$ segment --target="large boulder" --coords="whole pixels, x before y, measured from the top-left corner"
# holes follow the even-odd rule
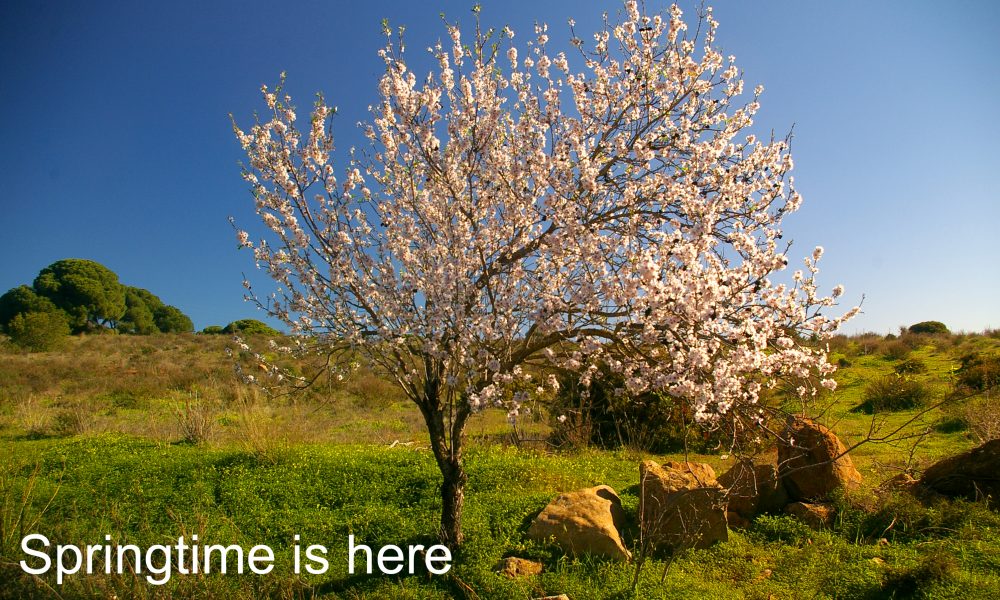
[[[846,448],[833,432],[824,426],[804,418],[789,418],[783,437],[786,442],[778,444],[778,466],[781,479],[792,500],[820,500],[828,497],[831,492],[840,487],[851,489],[857,488],[863,479],[846,453]]]
[[[625,523],[625,514],[617,494],[610,486],[603,485],[558,495],[531,523],[528,532],[529,538],[543,543],[553,539],[565,551],[573,555],[588,554],[626,562],[632,557],[623,544],[620,532]]]
[[[750,459],[738,462],[718,479],[718,483],[726,490],[728,510],[747,520],[760,513],[771,513],[780,511],[788,502],[788,495],[778,475],[777,466],[770,464],[754,464]]]
[[[1000,506],[1000,439],[994,439],[972,450],[941,460],[927,469],[919,481],[920,486],[946,496],[973,499],[989,498],[993,506]]]
[[[725,491],[716,480],[714,471],[708,464],[669,462],[663,465],[647,460],[640,463],[640,524],[645,535],[661,548],[705,548],[718,541],[726,541],[728,537]]]

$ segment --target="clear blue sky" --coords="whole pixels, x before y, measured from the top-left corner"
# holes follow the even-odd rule
[[[0,203],[0,291],[31,281],[41,268],[63,257],[91,258],[109,266],[128,284],[147,288],[191,315],[197,328],[260,315],[242,300],[241,273],[254,271],[250,254],[238,251],[227,217],[253,224],[252,204],[237,167],[242,154],[231,133],[228,112],[246,124],[261,105],[257,89],[287,70],[289,90],[304,110],[318,90],[341,109],[335,127],[340,150],[362,141],[353,125],[375,98],[381,18],[405,26],[412,54],[444,35],[438,13],[471,24],[471,2],[139,2],[35,3],[7,0],[0,5],[0,153],[4,183]],[[827,2],[726,0],[714,3],[723,51],[735,54],[749,85],[766,85],[758,127],[783,134],[795,124],[796,182],[805,199],[803,208],[785,223],[797,256],[805,256],[816,243],[827,248],[820,277],[827,288],[843,282],[849,303],[866,294],[865,311],[848,329],[886,331],[923,319],[943,320],[953,329],[976,330],[1000,326],[1000,263],[997,259],[1000,219],[1000,2]],[[485,25],[512,25],[522,42],[536,19],[550,23],[553,41],[563,37],[567,17],[574,16],[579,32],[592,32],[602,10],[617,11],[617,2],[482,1]]]

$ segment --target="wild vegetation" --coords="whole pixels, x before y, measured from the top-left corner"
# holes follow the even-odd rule
[[[527,522],[558,492],[604,483],[619,490],[627,513],[636,514],[639,459],[683,459],[683,427],[627,436],[602,436],[598,448],[584,435],[569,443],[558,418],[567,407],[540,397],[514,431],[501,409],[478,413],[470,425],[468,538],[448,576],[348,576],[345,538],[351,533],[370,544],[432,542],[439,508],[436,467],[418,411],[389,383],[360,371],[344,381],[330,379],[297,396],[268,397],[238,381],[224,347],[236,343],[227,337],[181,334],[142,336],[70,336],[61,351],[28,353],[7,342],[0,365],[0,493],[0,597],[164,597],[525,598],[567,592],[572,598],[989,597],[1000,592],[1000,517],[982,503],[940,499],[925,504],[910,495],[880,488],[880,483],[905,470],[916,474],[931,461],[971,447],[998,433],[996,392],[977,390],[978,376],[962,376],[1000,356],[1000,335],[906,334],[895,339],[872,334],[830,339],[831,357],[842,364],[824,418],[848,445],[868,437],[873,421],[884,431],[910,422],[892,444],[866,443],[851,452],[866,481],[862,490],[838,498],[834,525],[818,532],[787,515],[764,515],[720,545],[671,557],[649,559],[633,592],[634,566],[564,557],[558,549],[526,539]],[[270,544],[277,552],[277,569],[269,576],[174,576],[166,586],[156,589],[135,574],[74,576],[58,587],[51,578],[27,576],[19,568],[21,536],[37,531],[60,543],[96,543],[108,536],[142,545],[160,543],[184,533],[229,544]],[[927,391],[919,406],[876,407],[874,416],[850,409],[865,403],[870,382],[892,376],[906,361],[920,361],[927,370],[909,375]],[[325,576],[291,575],[291,543],[294,534],[331,547],[331,569]],[[547,571],[533,579],[509,580],[493,572],[499,558],[512,554],[541,560]],[[724,449],[701,437],[689,457],[724,471],[732,461]],[[628,418],[610,411],[592,413],[592,420]],[[910,350],[896,358],[898,341]],[[780,399],[794,409],[795,394]]]

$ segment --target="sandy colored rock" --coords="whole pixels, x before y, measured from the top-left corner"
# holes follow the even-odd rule
[[[833,521],[835,510],[832,505],[823,503],[815,503],[795,502],[784,507],[787,513],[797,518],[814,529],[818,529],[829,526]]]
[[[622,542],[620,532],[625,523],[625,516],[618,494],[609,486],[603,485],[558,495],[535,519],[527,530],[529,538],[543,543],[553,539],[566,552],[573,555],[588,554],[623,561],[628,561],[632,557]]]
[[[755,465],[749,460],[743,460],[738,462],[729,470],[718,478],[718,482],[727,492],[728,510],[739,514],[744,519],[749,519],[758,514],[781,511],[788,501],[788,495],[778,475],[778,471],[776,465],[766,464]]]
[[[883,495],[894,492],[903,491],[915,491],[918,484],[918,480],[908,473],[904,472],[896,475],[884,481],[877,486],[874,491],[878,494]]]
[[[662,548],[705,548],[718,541],[728,540],[725,493],[714,477],[714,471],[706,464],[671,462],[661,465],[653,461],[643,461],[640,465],[640,524],[644,533],[649,536]]]
[[[969,451],[941,460],[927,469],[919,480],[919,486],[949,497],[961,497],[973,500],[988,498],[993,506],[1000,506],[1000,439],[995,439]]]
[[[844,454],[846,448],[831,430],[808,419],[792,417],[787,424],[783,437],[792,444],[778,444],[778,465],[780,477],[791,500],[823,500],[836,488],[856,489],[863,479],[848,455]]]
[[[543,566],[541,563],[517,557],[506,557],[500,561],[497,570],[499,574],[513,579],[523,577],[531,576],[540,574],[543,570]]]

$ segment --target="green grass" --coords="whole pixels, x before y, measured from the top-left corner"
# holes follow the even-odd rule
[[[439,511],[436,488],[438,477],[430,452],[397,447],[299,445],[280,452],[272,463],[245,452],[165,444],[117,435],[71,439],[6,442],[0,450],[11,458],[1,480],[14,498],[38,469],[26,516],[39,518],[33,529],[57,543],[100,543],[108,533],[114,541],[145,545],[174,542],[178,535],[197,533],[205,543],[267,544],[277,552],[276,570],[268,576],[174,576],[166,586],[153,588],[132,575],[71,576],[58,590],[62,597],[172,597],[271,597],[448,598],[462,595],[458,579],[483,598],[526,598],[565,592],[572,598],[700,598],[891,597],[890,583],[919,584],[922,597],[984,597],[1000,589],[1000,517],[977,504],[950,502],[927,508],[904,500],[872,514],[843,501],[838,525],[831,531],[815,532],[787,516],[762,517],[745,533],[733,533],[728,543],[683,555],[660,582],[665,563],[658,559],[645,563],[637,593],[630,592],[634,566],[561,557],[557,550],[528,541],[524,533],[531,518],[558,492],[605,482],[620,491],[626,510],[634,516],[638,457],[626,453],[594,452],[555,456],[496,446],[475,448],[467,458],[470,477],[464,526],[468,539],[448,576],[366,577],[348,576],[346,550],[348,534],[369,545],[432,543]],[[12,565],[20,559],[19,536],[5,533],[0,578],[9,582],[0,597],[48,597],[47,588]],[[295,577],[291,572],[291,544],[295,533],[305,542],[329,546],[331,567],[327,575]],[[493,573],[495,562],[509,553],[543,560],[547,572],[535,579],[511,582]],[[897,522],[882,536],[891,514]],[[888,545],[876,544],[879,537],[891,539]],[[5,514],[17,503],[5,502]]]
[[[370,376],[297,398],[270,403],[234,383],[220,336],[75,337],[63,352],[28,354],[6,351],[0,362],[0,598],[260,598],[531,598],[564,592],[571,598],[1000,598],[1000,517],[979,504],[946,501],[925,505],[904,494],[875,495],[871,489],[906,466],[918,468],[978,444],[976,419],[998,414],[995,396],[985,395],[933,409],[909,426],[894,444],[863,444],[851,454],[865,478],[865,490],[839,500],[835,527],[818,533],[787,516],[764,516],[713,549],[686,552],[669,564],[658,556],[645,563],[633,592],[634,565],[564,557],[558,549],[529,541],[525,534],[531,519],[559,492],[602,483],[616,488],[632,521],[636,518],[639,452],[583,450],[553,454],[496,444],[510,432],[502,411],[484,411],[470,424],[469,475],[464,526],[467,539],[448,576],[349,576],[345,546],[350,533],[367,545],[433,543],[439,516],[438,476],[416,409]],[[60,587],[52,577],[30,578],[19,569],[21,535],[43,532],[54,543],[101,543],[107,533],[116,543],[163,544],[196,533],[204,543],[272,546],[278,557],[270,575],[174,576],[166,586],[153,587],[136,574],[72,576]],[[892,374],[906,360],[919,360],[927,370],[907,374],[929,390],[925,408],[951,393],[960,357],[969,352],[1000,354],[1000,339],[994,336],[940,336],[899,341],[883,351],[880,338],[849,338],[831,353],[851,364],[837,372],[838,390],[820,399],[828,407],[821,418],[850,446],[872,431],[891,431],[918,415],[922,408],[865,415],[854,411],[870,381]],[[325,575],[293,575],[291,543],[297,533],[304,544],[328,545],[331,567]],[[499,559],[510,554],[542,561],[546,570],[540,577],[512,582],[493,573]],[[210,435],[198,444],[183,444],[177,411],[187,402],[212,425]],[[723,473],[733,462],[719,453],[693,456]],[[548,426],[543,418],[521,424],[530,436],[544,436]],[[628,531],[625,543],[635,549],[634,532]],[[662,462],[680,456],[652,456]]]

